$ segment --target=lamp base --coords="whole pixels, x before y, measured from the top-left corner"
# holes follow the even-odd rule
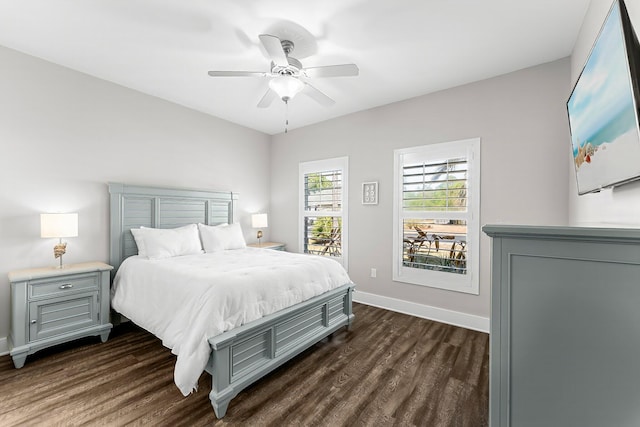
[[[58,244],[54,246],[54,256],[55,258],[59,258],[59,264],[60,265],[55,268],[63,269],[62,257],[66,252],[66,247],[67,243],[62,243],[62,242],[61,238]]]

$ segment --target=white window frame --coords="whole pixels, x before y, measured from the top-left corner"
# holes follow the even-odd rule
[[[304,253],[304,234],[305,220],[306,216],[317,217],[329,216],[336,217],[340,217],[342,221],[341,250],[341,257],[331,257],[342,264],[344,268],[348,271],[348,190],[349,183],[348,176],[348,168],[349,158],[346,156],[335,158],[304,162],[299,163],[299,252]],[[342,209],[339,211],[311,211],[305,210],[305,192],[304,177],[306,174],[330,171],[333,170],[340,170],[342,174],[342,198],[341,203]]]
[[[393,280],[401,282],[478,295],[479,291],[480,192],[480,138],[468,139],[394,150],[394,189],[393,212]],[[429,163],[460,157],[468,158],[468,175],[467,212],[461,216],[467,221],[467,274],[460,274],[407,267],[403,263],[403,223],[405,218],[446,218],[450,213],[444,212],[403,210],[403,166],[408,158],[418,158]],[[458,211],[454,214],[459,217]]]

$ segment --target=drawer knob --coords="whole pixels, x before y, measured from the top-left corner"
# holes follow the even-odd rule
[[[30,323],[32,324],[36,324],[37,322],[37,320],[33,319],[33,321],[32,319]]]
[[[59,285],[59,289],[69,289],[73,287],[73,285],[71,284],[64,284],[60,286]]]

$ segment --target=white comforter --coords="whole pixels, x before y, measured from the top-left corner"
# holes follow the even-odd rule
[[[112,290],[112,307],[135,323],[156,335],[177,357],[174,374],[175,383],[185,396],[196,388],[198,379],[205,367],[210,354],[208,338],[316,296],[330,290],[351,282],[346,272],[338,262],[324,257],[298,254],[262,249],[247,248],[206,254],[183,256],[151,261],[135,255],[126,259],[117,272]]]

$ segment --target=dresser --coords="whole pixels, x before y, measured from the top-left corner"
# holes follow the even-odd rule
[[[636,427],[640,425],[640,229],[506,226],[487,225],[482,230],[492,238],[490,356],[490,426],[519,427],[539,426],[584,427],[597,426]]]
[[[106,341],[113,325],[109,322],[110,292],[110,273],[112,266],[99,262],[79,263],[60,268],[37,268],[12,271],[8,274],[11,290],[11,324],[9,336],[9,348],[15,367],[20,369],[24,364],[27,356],[45,348],[82,337],[100,335],[102,342]]]
[[[270,249],[275,250],[284,251],[286,246],[284,243],[270,242],[263,242],[259,244],[257,243],[246,245],[249,247],[257,248]]]

